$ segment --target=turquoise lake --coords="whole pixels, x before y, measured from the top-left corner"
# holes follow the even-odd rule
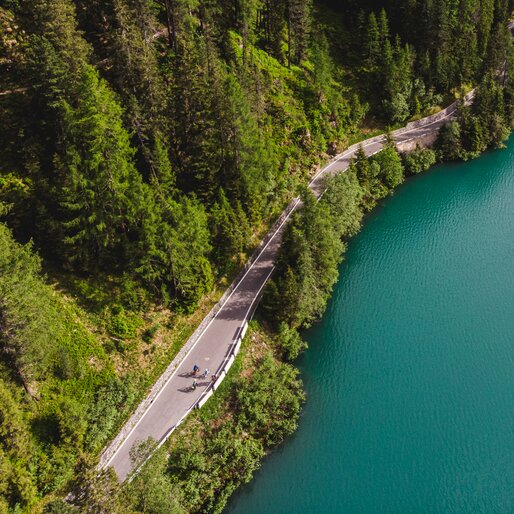
[[[267,458],[253,481],[238,492],[226,511],[239,514],[327,513],[514,513],[514,137],[506,150],[491,152],[471,162],[439,166],[408,181],[366,220],[362,231],[350,244],[339,280],[323,320],[305,334],[310,349],[298,360],[308,397],[297,433]]]

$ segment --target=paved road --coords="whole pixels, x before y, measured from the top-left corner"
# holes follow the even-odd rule
[[[129,452],[135,443],[151,437],[157,441],[161,441],[167,437],[172,429],[189,413],[208,385],[208,381],[199,380],[199,386],[195,392],[188,391],[193,381],[189,374],[196,363],[203,369],[207,367],[212,372],[218,370],[230,353],[244,323],[253,314],[264,286],[274,269],[274,263],[286,223],[286,219],[266,245],[213,319],[174,373],[170,377],[144,414],[135,425],[113,455],[104,463],[103,467],[112,466],[121,481],[125,480],[132,468]],[[354,145],[317,173],[309,185],[318,197],[323,191],[325,175],[345,171],[359,146]],[[425,126],[394,134],[396,142],[405,142],[435,133],[453,114],[453,110],[443,118]],[[371,155],[383,149],[384,137],[364,141],[362,145],[367,155]],[[295,199],[295,210],[300,202]]]

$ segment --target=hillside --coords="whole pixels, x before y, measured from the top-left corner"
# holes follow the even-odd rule
[[[430,0],[313,2],[309,0],[164,1],[0,0],[0,396],[0,512],[65,512],[46,505],[68,493],[71,487],[86,483],[101,450],[227,286],[288,201],[302,191],[308,177],[323,160],[364,137],[434,112],[477,85],[477,100],[441,135],[440,158],[472,158],[489,147],[500,147],[513,123],[512,49],[506,24],[512,7],[509,2],[485,0]],[[294,220],[281,255],[276,277],[266,296],[267,330],[280,332],[281,342],[252,362],[255,368],[266,365],[291,384],[292,396],[285,394],[296,416],[302,395],[284,355],[296,356],[302,346],[297,331],[321,316],[333,283],[346,239],[358,230],[362,216],[404,179],[399,155],[391,147],[372,160],[357,159],[354,175],[335,183],[327,201]],[[279,437],[272,439],[255,453],[252,468]],[[193,511],[203,506],[202,498],[184,507]],[[348,212],[339,212],[341,198],[348,202]],[[132,505],[135,512],[162,512]]]

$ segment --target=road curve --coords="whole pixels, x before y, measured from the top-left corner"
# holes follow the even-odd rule
[[[203,369],[207,367],[212,373],[222,369],[246,321],[251,318],[260,298],[262,291],[274,268],[274,262],[279,250],[281,239],[288,219],[299,206],[299,200],[295,199],[290,206],[290,212],[267,238],[268,242],[260,250],[253,262],[225,300],[218,312],[207,324],[178,366],[168,377],[161,388],[143,411],[139,410],[125,425],[123,438],[118,437],[103,453],[99,468],[113,467],[120,481],[124,481],[132,470],[130,451],[135,443],[146,440],[150,437],[162,443],[197,403],[209,384],[209,380],[198,380],[200,386],[194,391],[189,391],[193,379],[189,375],[195,363]],[[319,197],[324,189],[324,180],[327,175],[341,172],[347,169],[358,148],[362,146],[367,155],[372,155],[382,150],[385,140],[385,136],[378,136],[354,145],[334,159],[314,176],[309,185],[314,194]],[[440,127],[455,115],[457,105],[453,104],[439,114],[409,125],[391,134],[397,144],[404,143],[436,134]],[[472,99],[472,92],[467,100]]]

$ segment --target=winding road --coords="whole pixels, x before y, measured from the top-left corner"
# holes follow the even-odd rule
[[[232,353],[242,331],[255,310],[264,287],[274,269],[274,263],[287,221],[291,215],[299,206],[301,200],[295,199],[269,234],[241,278],[232,287],[230,292],[222,301],[218,311],[208,319],[177,365],[168,370],[158,387],[154,388],[148,397],[129,420],[115,440],[109,445],[102,455],[99,468],[113,467],[119,479],[124,482],[133,468],[129,453],[135,443],[146,440],[150,437],[162,444],[171,433],[197,404],[209,386],[209,380],[198,379],[199,385],[195,391],[190,390],[192,380],[190,373],[194,365],[198,364],[202,370],[207,368],[213,373],[225,368],[228,358]],[[309,186],[318,198],[324,191],[324,180],[327,175],[342,172],[347,169],[358,148],[362,146],[367,155],[373,155],[381,150],[385,142],[385,136],[378,136],[354,145],[335,158],[312,178]],[[456,105],[454,104],[438,114],[410,124],[391,135],[398,146],[435,136],[441,126],[456,114]],[[467,102],[472,101],[473,91],[467,96]]]

